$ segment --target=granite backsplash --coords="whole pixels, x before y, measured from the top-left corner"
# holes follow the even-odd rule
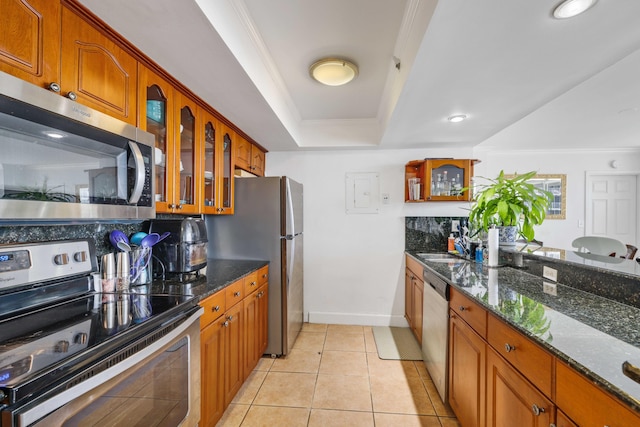
[[[512,251],[507,252],[500,250],[500,264],[518,268],[539,277],[543,277],[543,267],[547,266],[557,270],[559,283],[628,305],[640,308],[640,277],[627,274],[617,273],[607,269],[577,264],[548,257],[543,257],[527,253],[519,253],[516,257]],[[459,220],[462,226],[469,219],[465,217],[405,217],[405,250],[411,252],[447,252],[447,239],[451,231],[451,220]]]
[[[31,224],[27,223],[1,223],[0,228],[0,244],[14,244],[60,240],[94,238],[96,246],[96,254],[98,259],[104,254],[115,251],[109,240],[109,234],[115,229],[119,229],[129,236],[136,232],[148,230],[148,220],[106,221],[96,222],[72,222],[56,224],[38,223]],[[158,214],[155,219],[173,219],[187,217],[184,215]]]
[[[447,239],[451,232],[451,224],[452,220],[459,220],[462,227],[467,221],[468,217],[405,217],[405,250],[410,251],[439,252],[447,252]]]

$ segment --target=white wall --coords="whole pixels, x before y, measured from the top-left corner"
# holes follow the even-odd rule
[[[431,157],[477,158],[481,160],[475,167],[475,176],[495,177],[502,168],[509,173],[536,170],[540,173],[567,173],[567,220],[549,220],[537,229],[536,236],[548,246],[569,247],[572,239],[584,233],[578,226],[578,219],[584,220],[585,175],[587,171],[615,171],[610,166],[611,160],[619,160],[618,171],[637,171],[640,167],[640,151],[625,151],[507,152],[464,149],[414,149],[407,150],[322,151],[300,152],[271,152],[267,154],[267,175],[286,175],[304,184],[305,258],[304,268],[305,292],[305,319],[315,322],[348,324],[404,326],[404,216],[465,216],[469,203],[430,203],[404,204],[404,164],[410,160]],[[353,172],[379,172],[380,193],[390,194],[390,204],[381,204],[378,214],[347,215],[345,211],[345,174]]]
[[[584,235],[584,227],[579,227],[579,220],[584,224],[585,216],[585,181],[587,172],[604,172],[613,174],[626,172],[633,173],[640,173],[640,150],[590,150],[550,151],[486,151],[477,149],[474,154],[481,162],[475,166],[475,175],[494,179],[502,169],[509,174],[516,173],[524,173],[534,170],[541,174],[554,174],[563,173],[567,175],[566,188],[567,205],[566,220],[547,220],[540,226],[536,228],[536,239],[541,241],[547,246],[567,249],[571,249],[571,242],[577,237]],[[612,160],[618,160],[618,167],[615,169],[610,166]]]
[[[267,153],[267,175],[286,175],[304,184],[304,230],[305,238],[304,259],[304,311],[310,322],[371,325],[406,325],[404,318],[404,216],[465,216],[466,203],[432,203],[404,204],[404,166],[408,161],[428,157],[447,157],[468,158],[471,154],[469,149],[422,150],[275,152]],[[390,204],[381,204],[379,214],[345,214],[345,174],[354,172],[379,172],[380,193],[389,193]]]

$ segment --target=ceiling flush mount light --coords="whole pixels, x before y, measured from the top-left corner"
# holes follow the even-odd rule
[[[467,115],[461,114],[457,115],[453,115],[447,118],[448,121],[453,123],[457,123],[467,119]]]
[[[555,8],[553,12],[553,16],[558,19],[564,19],[573,17],[580,14],[584,12],[593,6],[598,0],[564,0]]]
[[[340,86],[348,83],[358,76],[358,66],[347,60],[335,58],[324,58],[312,64],[309,70],[311,77],[321,83],[330,86]]]

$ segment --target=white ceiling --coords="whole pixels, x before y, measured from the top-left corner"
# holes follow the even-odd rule
[[[476,146],[500,149],[545,148],[640,148],[640,0],[601,0],[585,14],[566,20],[554,20],[550,14],[560,0],[325,0],[321,2],[313,0],[80,0],[83,4],[268,150],[437,147],[444,146]],[[361,68],[358,78],[344,87],[325,87],[309,78],[308,66],[323,56],[341,56],[353,60]],[[453,125],[445,119],[452,114],[468,114],[468,120]]]

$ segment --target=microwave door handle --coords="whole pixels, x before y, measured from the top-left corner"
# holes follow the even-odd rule
[[[136,174],[135,175],[135,182],[133,190],[131,196],[129,200],[129,204],[137,204],[142,194],[143,189],[145,180],[145,167],[143,157],[139,147],[135,142],[129,141],[129,146],[132,152],[135,165]]]

